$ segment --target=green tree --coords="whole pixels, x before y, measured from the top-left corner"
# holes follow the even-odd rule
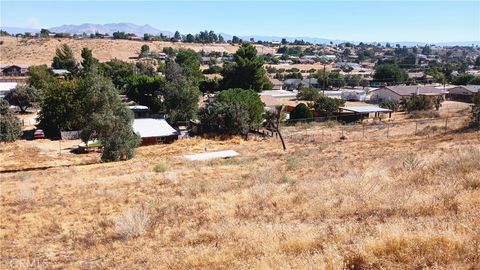
[[[100,69],[103,71],[104,75],[110,78],[117,89],[122,89],[126,84],[128,79],[135,74],[136,69],[135,64],[124,61],[116,59],[111,60],[100,64]]]
[[[145,57],[149,55],[150,51],[150,47],[146,44],[145,44],[141,46],[141,50],[139,56],[140,57]]]
[[[44,38],[48,38],[50,33],[51,32],[47,29],[43,29],[43,27],[40,31],[40,37]]]
[[[307,105],[303,103],[299,103],[290,113],[290,119],[294,120],[299,119],[312,119],[313,115],[312,111],[311,110]]]
[[[50,69],[45,65],[41,65],[37,66],[31,66],[28,68],[29,72],[28,84],[33,87],[37,89],[42,90],[48,88],[50,84],[54,83],[56,81],[55,77],[51,74]]]
[[[341,73],[337,72],[330,72],[328,76],[328,80],[329,86],[331,86],[335,88],[339,88],[344,87],[346,83],[345,80],[344,76]]]
[[[12,142],[19,138],[22,134],[22,130],[20,121],[9,108],[9,104],[5,99],[0,99],[0,142]]]
[[[347,85],[353,88],[360,85],[361,79],[362,79],[361,75],[346,75],[345,78],[346,85]]]
[[[190,49],[180,49],[176,55],[175,62],[183,69],[183,73],[187,79],[193,82],[198,85],[199,82],[205,78],[200,69],[200,58],[199,54],[194,51]]]
[[[32,86],[28,85],[20,85],[10,91],[5,97],[5,98],[11,105],[18,106],[22,113],[26,113],[27,109],[36,105],[40,101],[41,97],[41,92],[37,89]]]
[[[82,140],[87,141],[95,134],[101,142],[103,147],[102,157],[102,161],[115,161],[129,159],[133,157],[135,148],[139,145],[139,138],[134,132],[132,127],[133,117],[133,112],[126,107],[121,101],[114,86],[110,80],[100,75],[96,70],[92,70],[89,74],[79,81],[78,86],[78,92],[80,95],[79,102],[82,106],[78,110],[76,116],[82,126]]]
[[[81,56],[83,60],[82,60],[81,64],[83,68],[82,71],[83,73],[87,73],[91,71],[94,68],[96,68],[99,62],[98,60],[93,57],[92,50],[88,49],[89,48],[84,47],[81,52]]]
[[[67,81],[63,80],[56,80],[43,89],[43,98],[41,104],[41,108],[38,119],[39,119],[39,127],[43,129],[48,137],[58,137],[60,131],[64,131],[79,130],[81,127],[78,117],[76,117],[79,107],[84,105],[78,102],[82,100],[79,94],[76,80],[71,80]]]
[[[398,66],[391,64],[380,64],[382,65],[378,65],[375,69],[374,76],[373,75],[374,80],[381,82],[397,84],[405,81],[409,78],[406,72],[398,67]]]
[[[160,111],[162,107],[161,95],[163,94],[166,81],[161,77],[152,77],[144,75],[137,75],[135,76],[131,76],[126,82],[126,94],[129,99],[134,101],[142,105],[149,107],[149,109],[155,112]]]
[[[313,101],[317,100],[320,96],[318,89],[312,88],[303,88],[299,90],[297,94],[297,99],[302,100]]]
[[[52,68],[57,69],[65,69],[73,73],[77,72],[77,65],[73,52],[70,47],[66,44],[63,44],[61,47],[56,49],[56,54],[53,59],[52,66]]]
[[[168,114],[170,118],[169,121],[172,123],[176,123],[179,121],[187,121],[195,118],[198,108],[198,103],[200,99],[201,93],[198,88],[199,87],[194,86],[189,82],[185,80],[179,80],[177,81],[169,82],[166,84],[164,98],[164,104],[165,110]]]
[[[266,89],[271,89],[273,86],[266,74],[266,72],[263,66],[264,62],[262,57],[258,57],[255,47],[249,44],[243,44],[237,51],[234,57],[235,63],[231,64],[226,64],[222,73],[223,78],[221,82],[222,89],[234,88],[251,89],[259,92]]]
[[[339,107],[344,105],[345,103],[343,100],[331,98],[326,96],[321,96],[315,101],[313,106],[316,112],[325,113],[323,114],[331,115],[334,113],[339,111]]]
[[[177,41],[181,40],[181,36],[179,31],[175,31],[174,36],[174,40]]]
[[[217,132],[227,134],[245,134],[250,129],[260,127],[263,119],[264,105],[257,93],[251,90],[237,89],[229,89],[221,92],[217,95],[215,101],[206,105],[205,107],[200,110],[199,116],[201,123],[202,130],[208,132]]]
[[[185,42],[189,43],[193,43],[195,41],[195,37],[191,34],[187,34],[185,38]]]

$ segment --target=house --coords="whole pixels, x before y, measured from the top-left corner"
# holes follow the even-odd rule
[[[26,76],[28,73],[28,66],[26,65],[3,65],[0,67],[1,69],[2,76]]]
[[[127,107],[134,113],[134,117],[135,119],[140,118],[146,118],[150,117],[151,113],[151,112],[147,106],[140,105],[136,105],[128,105]]]
[[[141,145],[151,145],[159,143],[170,143],[177,139],[178,139],[178,132],[172,127],[163,119],[143,118],[145,119],[134,119],[133,124],[133,128],[134,132],[138,134],[141,138]]]
[[[283,81],[283,89],[291,91],[293,90],[297,90],[302,84],[302,87],[313,88],[319,88],[320,86],[318,80],[314,78],[311,78],[307,79],[287,79]]]
[[[272,90],[283,90],[283,85],[282,81],[279,80],[274,78],[269,78],[271,83],[272,83],[273,87],[272,86]]]
[[[402,99],[407,99],[413,95],[441,96],[444,97],[446,92],[440,89],[430,86],[385,86],[372,91],[371,92],[370,100],[378,102],[387,101],[399,101]]]
[[[459,101],[472,102],[473,98],[474,95],[480,91],[480,85],[464,85],[466,86],[460,85],[462,86],[457,86],[450,89],[449,88],[449,92],[447,96],[449,99]]]

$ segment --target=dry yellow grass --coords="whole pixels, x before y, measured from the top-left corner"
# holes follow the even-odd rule
[[[178,141],[170,145],[158,145],[138,148],[136,158],[125,162],[100,164],[98,154],[79,155],[68,154],[54,155],[56,142],[40,141],[40,148],[30,142],[22,141],[0,146],[1,170],[23,170],[0,174],[1,206],[1,228],[0,232],[1,268],[24,268],[29,265],[38,268],[97,269],[104,268],[137,269],[454,269],[477,269],[480,262],[480,134],[476,132],[452,133],[427,137],[404,136],[389,140],[340,141],[316,142],[287,139],[288,150],[284,152],[278,140],[244,140],[236,138],[221,141],[196,138]],[[232,159],[201,162],[188,162],[182,158],[182,154],[203,152],[206,146],[208,151],[234,149],[242,155]],[[24,170],[37,167],[50,167],[42,170]],[[160,163],[163,170],[153,170]]]
[[[131,61],[130,57],[137,57],[143,44],[149,44],[151,51],[161,52],[164,47],[171,47],[176,49],[185,48],[189,48],[198,52],[202,50],[206,52],[215,51],[233,53],[238,49],[238,45],[222,44],[196,44],[163,42],[150,42],[123,40],[95,39],[60,39],[56,38],[44,39],[19,39],[12,37],[0,37],[0,41],[4,42],[0,47],[0,64],[15,64],[38,65],[45,64],[50,65],[55,54],[55,49],[66,43],[71,47],[75,54],[77,60],[81,59],[80,53],[83,47],[87,47],[92,50],[94,56],[102,62],[110,60],[114,58],[127,61]],[[275,53],[275,48],[266,47],[261,45],[255,45],[260,53]]]

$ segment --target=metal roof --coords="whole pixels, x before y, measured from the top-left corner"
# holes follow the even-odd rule
[[[392,110],[378,107],[376,106],[347,106],[343,107],[338,107],[341,109],[358,113],[365,113],[384,112],[392,112]]]
[[[133,124],[133,129],[135,133],[139,134],[141,138],[154,137],[163,137],[175,135],[178,135],[177,131],[173,128],[163,119],[157,119],[147,118],[145,119],[134,119]]]

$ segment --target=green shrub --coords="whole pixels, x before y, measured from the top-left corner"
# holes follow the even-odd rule
[[[154,171],[158,173],[162,173],[166,171],[167,171],[168,167],[168,166],[165,162],[161,162],[154,166]]]
[[[290,113],[290,119],[294,120],[295,119],[311,119],[313,116],[313,114],[310,109],[306,104],[302,103],[299,103]]]

